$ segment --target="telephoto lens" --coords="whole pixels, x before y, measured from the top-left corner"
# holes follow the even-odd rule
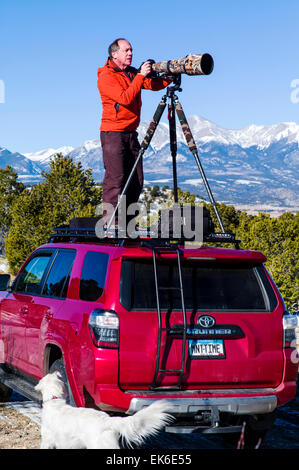
[[[211,55],[207,53],[201,54],[193,54],[189,53],[186,57],[165,61],[154,63],[152,65],[152,70],[155,72],[165,74],[176,74],[199,75],[209,75],[213,71],[214,63],[213,59]]]

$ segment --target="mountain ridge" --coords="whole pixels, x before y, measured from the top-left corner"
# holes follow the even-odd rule
[[[269,126],[250,125],[240,129],[226,129],[198,115],[193,115],[187,119],[197,145],[200,159],[216,200],[237,206],[271,206],[278,210],[283,207],[287,210],[296,210],[298,203],[298,186],[297,177],[299,166],[299,125],[294,122],[285,122]],[[92,167],[94,180],[101,183],[104,173],[100,139],[86,140],[80,147],[65,146],[58,149],[46,149],[38,152],[24,154],[11,152],[0,147],[0,167],[3,168],[10,161],[24,182],[31,183],[38,181],[40,171],[48,169],[51,157],[59,152],[69,155],[76,162],[80,161],[84,169]],[[169,132],[168,123],[161,122],[157,128],[150,145],[144,155],[144,166],[145,184],[167,184],[172,187],[172,160],[169,148]],[[199,194],[206,199],[207,197],[199,171],[185,140],[181,127],[177,124],[177,163],[178,183],[181,188]],[[139,140],[142,141],[150,122],[142,122],[138,128]]]

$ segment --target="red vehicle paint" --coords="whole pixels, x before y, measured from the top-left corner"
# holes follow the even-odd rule
[[[82,407],[92,405],[111,412],[133,413],[157,399],[165,398],[169,400],[176,423],[166,430],[173,432],[184,432],[212,430],[220,432],[234,431],[251,415],[261,420],[273,414],[276,408],[284,404],[295,396],[298,365],[292,359],[294,330],[279,292],[263,265],[266,259],[262,253],[245,250],[209,247],[193,248],[180,247],[182,282],[185,299],[185,320],[179,293],[179,274],[176,250],[161,250],[157,253],[160,300],[160,328],[155,289],[152,250],[137,241],[126,246],[108,242],[53,242],[39,247],[23,265],[10,290],[0,292],[0,324],[1,328],[0,381],[34,398],[33,385],[54,367],[62,368],[69,391],[70,403]],[[160,355],[157,362],[158,347]]]

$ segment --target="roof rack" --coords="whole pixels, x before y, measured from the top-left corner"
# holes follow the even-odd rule
[[[192,242],[192,240],[185,238],[165,238],[157,237],[157,233],[153,234],[145,230],[143,231],[138,231],[139,235],[135,238],[131,238],[120,232],[116,235],[114,230],[108,230],[106,236],[102,238],[97,236],[94,228],[70,228],[69,226],[55,227],[54,232],[50,236],[49,243],[70,242],[72,243],[85,242],[109,244],[120,246],[135,245],[145,241],[155,246],[171,246]],[[236,240],[235,234],[229,233],[220,233],[214,232],[204,235],[203,242],[216,243],[233,243],[238,249],[239,247],[240,240]]]

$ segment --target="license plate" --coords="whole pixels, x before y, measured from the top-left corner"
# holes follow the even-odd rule
[[[224,343],[222,339],[217,339],[213,340],[189,340],[189,354],[191,358],[206,359],[213,359],[217,358],[220,359],[225,358],[225,354]]]

